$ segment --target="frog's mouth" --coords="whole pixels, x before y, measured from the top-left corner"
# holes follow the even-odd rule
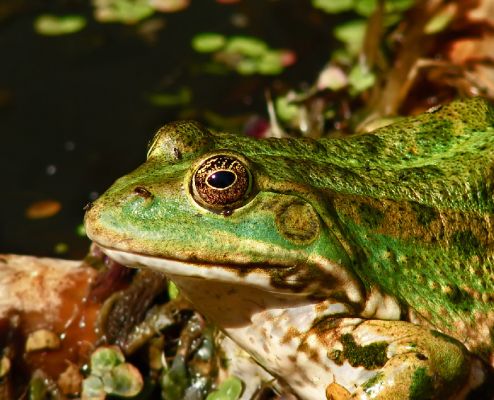
[[[186,277],[214,281],[227,282],[233,284],[250,285],[277,292],[281,291],[285,292],[290,286],[294,287],[288,292],[293,292],[296,286],[299,286],[296,275],[285,281],[285,290],[277,290],[273,285],[273,280],[270,273],[277,269],[287,269],[289,266],[278,266],[268,265],[264,266],[256,265],[238,265],[211,263],[192,262],[167,258],[152,256],[109,248],[98,245],[107,256],[119,263],[128,267],[141,268],[149,268],[161,272],[170,277]],[[295,290],[297,293],[301,290]]]
[[[172,279],[189,279],[222,282],[232,285],[251,286],[267,292],[299,296],[314,295],[323,293],[328,296],[335,294],[345,297],[352,302],[359,302],[363,299],[360,286],[344,268],[337,264],[325,259],[308,259],[306,264],[294,266],[267,263],[262,265],[249,263],[241,264],[208,263],[197,261],[188,261],[147,255],[106,247],[99,245],[103,252],[114,260],[128,267],[143,268],[150,268],[163,273]]]

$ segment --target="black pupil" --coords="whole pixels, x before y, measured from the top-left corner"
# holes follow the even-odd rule
[[[212,187],[219,189],[223,189],[228,187],[234,183],[236,177],[234,173],[230,171],[219,171],[210,175],[207,179],[208,184]]]

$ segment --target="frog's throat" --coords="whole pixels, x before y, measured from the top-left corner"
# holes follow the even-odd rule
[[[307,296],[315,293],[326,298],[335,297],[341,298],[359,308],[366,302],[364,291],[360,282],[342,266],[325,259],[308,259],[312,264],[316,264],[327,279],[323,281],[320,276],[310,280],[300,274],[284,274],[290,268],[282,266],[239,266],[185,261],[146,255],[109,248],[99,245],[104,253],[116,261],[129,267],[144,268],[151,268],[167,275],[197,278],[201,279],[255,287],[269,292],[291,294],[297,296]],[[322,280],[324,286],[320,285]]]

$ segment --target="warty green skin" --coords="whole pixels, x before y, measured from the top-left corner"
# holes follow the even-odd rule
[[[494,110],[483,100],[476,98],[452,103],[437,110],[408,118],[370,133],[342,139],[257,139],[225,133],[212,133],[192,122],[167,124],[157,134],[150,147],[147,162],[118,181],[90,207],[85,220],[88,235],[109,254],[133,266],[159,268],[172,277],[196,305],[270,372],[283,379],[300,397],[308,399],[329,398],[339,391],[356,398],[464,398],[471,389],[485,390],[484,381],[493,362],[494,308],[493,211]],[[251,194],[238,208],[219,212],[206,209],[195,200],[190,186],[194,171],[212,154],[235,155],[249,168],[253,184]],[[276,343],[268,353],[248,342],[267,339],[260,332],[267,327],[277,333]],[[304,381],[303,369],[328,378],[318,383]],[[286,362],[278,365],[269,353],[286,349]],[[215,296],[234,305],[228,311],[211,298]],[[159,260],[175,260],[182,264],[161,265]],[[261,302],[255,307],[249,306],[249,298]],[[210,296],[197,294],[206,287]]]

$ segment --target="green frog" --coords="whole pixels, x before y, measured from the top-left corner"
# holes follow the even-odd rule
[[[480,97],[453,102],[415,117],[408,117],[370,133],[340,138],[275,138],[257,139],[245,136],[212,132],[195,122],[175,122],[162,127],[151,142],[145,164],[115,182],[112,187],[90,206],[84,219],[87,233],[110,257],[126,265],[163,271],[195,306],[268,371],[302,399],[407,399],[492,398],[494,391],[491,368],[494,363],[494,109]]]

